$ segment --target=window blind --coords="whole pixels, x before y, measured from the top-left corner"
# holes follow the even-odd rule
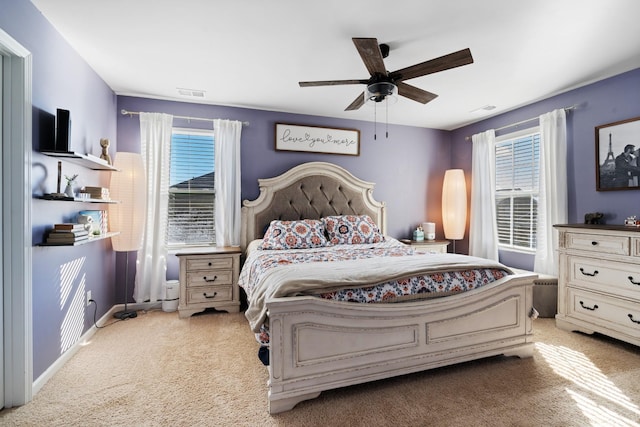
[[[215,226],[214,145],[213,132],[174,128],[171,144],[170,180],[169,193],[168,226],[167,242],[170,247],[203,244],[210,244],[215,242]]]
[[[534,250],[536,245],[536,235],[539,177],[539,147],[540,137],[539,133],[532,134],[497,143],[495,147],[496,173],[495,179],[496,209],[499,244],[511,247]]]

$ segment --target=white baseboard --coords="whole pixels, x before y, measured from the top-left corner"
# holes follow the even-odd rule
[[[35,396],[47,382],[47,381],[53,377],[58,370],[62,368],[67,361],[71,359],[81,347],[87,344],[98,329],[95,324],[80,337],[76,343],[65,352],[44,372],[32,383],[32,396]],[[124,304],[114,306],[95,323],[100,327],[112,321],[113,316],[116,312],[124,310]],[[155,302],[153,303],[140,303],[128,304],[127,310],[151,310],[161,307],[162,302]]]

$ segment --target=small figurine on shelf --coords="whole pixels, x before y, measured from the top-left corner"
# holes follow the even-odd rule
[[[65,175],[65,179],[67,180],[67,184],[64,193],[65,193],[67,197],[75,197],[75,194],[73,190],[72,186],[78,176],[78,174],[76,174],[71,177]]]
[[[636,226],[640,225],[640,221],[637,220],[635,214],[634,216],[630,216],[625,219],[625,226]]]
[[[104,160],[110,165],[112,165],[111,157],[108,153],[108,148],[110,144],[110,143],[109,139],[105,138],[101,138],[100,141],[100,145],[102,148],[102,153],[100,157],[100,158]]]

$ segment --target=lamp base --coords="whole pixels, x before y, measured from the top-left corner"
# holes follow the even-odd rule
[[[128,318],[136,318],[137,316],[137,312],[135,311],[130,311],[124,310],[126,311],[121,311],[114,313],[113,317],[122,320],[124,320]]]

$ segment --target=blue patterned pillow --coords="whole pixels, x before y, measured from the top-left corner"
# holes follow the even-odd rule
[[[326,246],[327,242],[324,232],[324,226],[321,220],[316,220],[304,219],[306,220],[287,221],[273,220],[270,224],[263,239],[260,249],[272,250],[293,249],[305,249]]]
[[[369,215],[344,215],[342,216],[330,216],[322,218],[325,228],[328,234],[330,244],[349,244],[372,243],[378,243],[385,240],[378,227]]]

